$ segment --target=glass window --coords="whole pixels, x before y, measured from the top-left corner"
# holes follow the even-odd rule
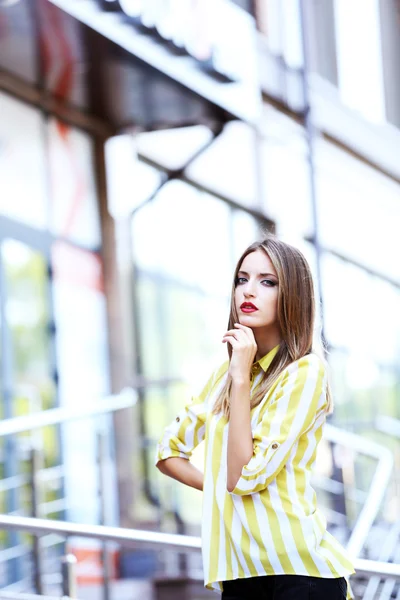
[[[187,169],[187,174],[197,182],[206,186],[211,190],[234,200],[247,207],[258,207],[256,172],[255,167],[257,163],[256,156],[256,139],[254,130],[243,122],[234,121],[225,125],[223,132],[215,140],[212,145],[193,162]]]
[[[54,234],[91,249],[99,249],[101,242],[101,235],[96,190],[93,141],[88,135],[52,117],[48,125],[49,160],[51,187],[51,229]]]
[[[108,383],[108,363],[106,311],[101,261],[97,255],[59,241],[53,248],[52,260],[54,272],[54,289],[57,353],[60,369],[59,392],[61,405],[71,408],[98,402],[109,392]],[[63,433],[63,442],[68,450],[64,455],[66,470],[65,480],[69,519],[84,522],[96,522],[98,517],[97,473],[94,467],[96,463],[96,430],[92,421],[80,420],[64,426]],[[80,494],[76,494],[76,490],[80,490]]]
[[[200,367],[200,376],[206,376],[207,369],[213,369],[221,354],[218,350],[218,334],[223,332],[226,325],[228,312],[227,298],[207,296],[198,291],[180,284],[158,279],[144,273],[138,277],[139,309],[141,328],[141,352],[143,369],[146,376],[155,378],[166,377],[182,377],[187,381],[197,381]]]
[[[1,251],[6,277],[6,293],[5,310],[7,325],[10,330],[14,388],[14,409],[16,415],[39,411],[53,406],[55,392],[51,374],[51,345],[49,324],[50,320],[48,302],[47,264],[42,255],[19,241],[8,239],[3,242]]]
[[[42,59],[43,78],[46,89],[60,99],[68,104],[86,108],[88,103],[88,89],[87,84],[89,67],[83,43],[83,27],[78,20],[48,1],[34,2],[36,15]]]
[[[337,347],[346,348],[357,353],[362,356],[369,357],[381,364],[396,365],[399,350],[400,336],[400,314],[398,308],[400,304],[400,293],[399,289],[376,277],[370,275],[365,271],[325,253],[322,259],[322,272],[324,295],[326,333],[330,343]],[[365,370],[364,376],[368,378],[368,369],[361,369],[360,378]]]
[[[399,184],[353,157],[342,150],[323,140],[319,140],[316,147],[317,163],[316,182],[318,198],[319,233],[323,245],[353,259],[357,262],[400,282],[400,264],[398,260],[400,253],[400,239],[398,233],[398,225],[400,221]]]
[[[126,217],[152,195],[160,185],[162,178],[162,173],[137,158],[134,136],[125,134],[115,136],[108,139],[105,144],[105,157],[107,180],[107,199],[109,212],[116,220]]]
[[[263,208],[265,213],[276,222],[277,234],[284,236],[305,237],[311,235],[313,230],[309,166],[307,159],[307,145],[303,129],[293,121],[269,106],[265,106],[262,151],[262,169],[264,188]]]
[[[178,169],[182,167],[199,151],[212,139],[212,131],[208,128],[202,125],[198,126],[156,131],[140,134],[136,136],[137,148],[139,153],[149,158],[167,169]]]
[[[357,432],[386,445],[391,446],[393,441],[388,438],[384,441],[376,426],[376,418],[380,415],[386,415],[399,419],[400,415],[398,404],[398,391],[400,383],[400,377],[397,369],[381,365],[372,357],[369,357],[357,350],[333,349],[329,354],[329,361],[334,402],[334,412],[332,416],[335,425]],[[394,445],[398,444],[398,440]]]
[[[225,204],[206,194],[201,193],[181,181],[173,181],[164,185],[153,201],[142,208],[134,218],[132,234],[133,242],[133,256],[140,268],[195,287],[200,291],[212,289],[214,294],[226,295],[230,280],[231,250],[230,242],[224,244],[224,237],[229,229],[229,209]]]
[[[357,110],[365,117],[373,121],[381,121],[385,118],[385,114],[380,27],[379,4],[378,0],[354,0],[350,3],[345,0],[334,0],[337,48],[337,58],[339,85],[340,92],[343,102],[352,108]]]
[[[299,0],[286,0],[284,3],[279,0],[264,0],[265,4],[260,10],[262,15],[266,21],[266,29],[270,49],[273,54],[284,57],[286,64],[293,68],[300,68],[303,64],[303,57],[301,31],[300,8]]]
[[[36,84],[37,78],[36,51],[35,36],[36,34],[34,20],[32,16],[31,4],[30,0],[20,0],[17,2],[2,2],[0,6],[0,21],[1,25],[0,34],[0,63],[1,67],[28,82]],[[2,109],[0,114],[4,115]]]
[[[43,255],[17,240],[7,239],[2,243],[1,255],[5,276],[5,325],[8,329],[10,344],[5,350],[9,355],[11,394],[11,403],[7,406],[2,406],[2,415],[7,410],[6,417],[33,414],[54,407],[56,403],[56,387],[53,370],[54,361],[52,331],[50,327],[49,288],[47,262]],[[45,468],[58,465],[60,460],[60,444],[57,427],[50,426],[29,432],[24,432],[7,441],[8,454],[3,458],[7,475],[29,472],[30,451],[34,446],[38,451]],[[46,517],[62,513],[61,505],[46,504],[62,497],[62,478],[56,477],[44,485],[41,490],[42,516]],[[17,487],[8,497],[8,510],[20,510],[24,514],[30,514],[30,491],[27,485]]]
[[[233,231],[234,263],[236,266],[236,262],[240,257],[247,247],[256,241],[261,240],[267,229],[260,224],[248,213],[241,210],[236,209],[232,211],[233,223]]]
[[[2,190],[0,197],[0,213],[36,228],[45,229],[48,225],[48,211],[44,125],[42,117],[39,111],[0,92],[0,177]]]

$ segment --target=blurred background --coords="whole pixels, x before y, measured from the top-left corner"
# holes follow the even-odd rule
[[[0,598],[60,597],[61,593],[86,600],[218,597],[202,589],[200,553],[178,553],[166,543],[125,545],[54,530],[35,538],[17,519],[24,517],[196,536],[200,535],[201,495],[161,476],[153,466],[156,440],[181,406],[202,387],[211,370],[227,358],[221,339],[228,318],[228,299],[234,265],[245,247],[269,230],[303,250],[313,270],[318,301],[318,328],[324,330],[336,407],[329,419],[315,474],[315,488],[330,531],[358,558],[400,564],[400,360],[400,3],[396,0],[9,0],[0,0],[0,415],[0,513],[14,518],[13,528],[0,521]],[[366,569],[350,579],[357,599],[400,598],[399,578],[378,577]],[[61,587],[65,556],[75,555],[76,590]],[[193,456],[201,468],[201,446]]]

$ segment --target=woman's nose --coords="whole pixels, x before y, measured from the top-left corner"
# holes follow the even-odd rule
[[[254,297],[254,290],[252,284],[248,283],[246,284],[244,291],[244,296],[247,297]]]

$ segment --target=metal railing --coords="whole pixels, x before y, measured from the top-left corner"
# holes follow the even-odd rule
[[[60,597],[52,596],[46,596],[33,594],[29,594],[18,592],[14,593],[0,590],[0,600],[60,600]],[[76,600],[69,596],[62,596],[62,600]]]
[[[368,456],[377,460],[377,466],[367,495],[359,516],[353,528],[349,539],[346,546],[350,554],[354,556],[359,555],[367,538],[372,525],[381,507],[393,470],[394,460],[391,451],[387,448],[375,442],[357,434],[340,429],[329,424],[326,424],[325,434],[326,438],[335,443],[340,444],[361,454]]]
[[[10,418],[0,421],[0,437],[13,435],[52,425],[56,425],[70,421],[85,418],[129,408],[135,405],[137,401],[137,394],[133,388],[126,388],[118,394],[110,396],[94,404],[77,409],[63,408],[48,409],[40,412],[24,416]]]
[[[94,404],[90,404],[79,408],[57,408],[0,421],[0,438],[15,435],[29,431],[34,431],[48,426],[57,425],[80,419],[95,417],[133,407],[137,402],[137,392],[131,388],[126,388],[116,395],[111,395]],[[31,509],[30,517],[46,517],[50,512],[55,513],[59,512],[66,508],[66,499],[62,498],[48,502],[43,502],[41,487],[43,483],[62,479],[66,475],[63,465],[43,469],[43,458],[37,444],[29,449],[27,464],[28,474],[10,476],[0,481],[0,490],[4,491],[16,489],[24,485],[30,485]],[[107,509],[105,475],[108,460],[106,438],[108,433],[103,430],[98,432],[97,440],[98,454],[100,517],[102,525],[107,522]],[[42,567],[42,558],[43,552],[53,546],[60,544],[60,538],[54,535],[46,538],[46,544],[40,544],[35,536],[32,541],[32,574],[34,585],[34,589],[37,594],[43,594]],[[13,546],[0,551],[0,561],[20,559],[28,553],[29,549],[21,544]],[[105,572],[104,578],[105,598],[109,587],[110,572]],[[14,584],[7,587],[7,593],[14,593]],[[104,564],[108,563],[108,556],[104,549]],[[19,514],[13,511],[11,517]]]
[[[400,420],[390,416],[386,415],[379,415],[376,419],[375,423],[377,430],[383,433],[394,437],[400,440]]]
[[[111,541],[118,542],[124,545],[139,545],[143,548],[158,545],[188,551],[193,550],[197,552],[200,548],[200,539],[176,534],[146,532],[139,530],[126,530],[103,525],[87,526],[39,518],[21,517],[17,515],[2,515],[0,519],[0,527],[10,530],[32,532],[34,536],[47,534],[74,535],[98,539],[104,542]],[[376,459],[378,464],[374,474],[373,480],[347,546],[352,556],[357,556],[361,550],[379,510],[392,473],[393,465],[393,456],[387,448],[356,434],[342,430],[327,423],[325,431],[325,439]],[[109,397],[93,405],[77,409],[57,408],[26,416],[12,418],[0,422],[0,437],[8,436],[41,428],[50,425],[58,425],[65,422],[129,408],[135,405],[137,401],[136,391],[131,388],[127,388],[117,395]],[[399,566],[380,562],[357,559],[357,572],[372,575],[390,576],[397,579]],[[103,579],[107,587],[107,573]]]
[[[361,550],[379,510],[393,470],[393,457],[391,451],[378,443],[356,434],[338,428],[330,424],[326,424],[324,435],[330,441],[344,446],[362,454],[369,456],[377,460],[377,465],[371,485],[359,517],[352,531],[347,547],[351,554],[358,555]],[[120,394],[109,397],[94,405],[76,409],[59,408],[46,410],[36,414],[8,419],[0,422],[0,438],[44,427],[50,425],[57,425],[65,422],[117,411],[134,406],[137,401],[137,395],[135,390],[131,388],[125,388]]]
[[[165,547],[175,550],[185,550],[185,552],[199,552],[201,548],[201,537],[133,529],[127,529],[97,525],[88,525],[26,517],[15,517],[7,515],[0,515],[0,528],[21,531],[38,536],[50,533],[55,533],[67,536],[71,535],[94,539],[105,542],[115,542],[125,547],[127,546],[154,549]],[[377,576],[394,579],[400,581],[400,564],[382,562],[359,558],[355,558],[353,562],[357,575]]]

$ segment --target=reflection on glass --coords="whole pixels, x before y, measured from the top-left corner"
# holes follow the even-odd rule
[[[42,255],[23,244],[14,240],[6,240],[2,246],[2,257],[4,264],[7,285],[6,310],[6,319],[11,334],[14,383],[16,391],[14,409],[16,414],[22,414],[47,408],[53,404],[54,392],[49,371],[50,367],[50,352],[49,323],[47,287],[47,265]]]
[[[400,238],[398,234],[398,225],[400,221],[399,184],[325,141],[319,140],[317,146],[317,185],[320,239],[323,245],[349,257],[362,264],[400,282]]]
[[[55,318],[57,330],[57,353],[60,366],[59,397],[61,405],[71,409],[98,402],[109,392],[108,372],[109,374],[106,316],[102,263],[98,255],[59,241],[53,248],[52,261],[54,272],[54,292]],[[98,519],[98,485],[96,465],[96,427],[92,419],[65,424],[63,431],[63,444],[65,448],[65,480],[69,519],[83,522],[96,523]],[[112,497],[114,490],[111,484],[109,490]],[[113,497],[110,505],[115,506]]]
[[[335,25],[337,61],[339,81],[339,87],[342,101],[372,121],[379,122],[383,121],[385,117],[385,94],[383,76],[382,46],[380,25],[381,25],[379,2],[375,0],[352,0],[351,9],[345,0],[335,0],[333,4]],[[357,43],[353,43],[356,31]]]
[[[0,38],[0,66],[7,71],[16,75],[25,81],[33,84],[37,82],[37,56],[35,40],[36,35],[35,24],[29,0],[20,0],[17,2],[2,2],[0,5],[0,21],[1,25]]]
[[[398,399],[398,392],[400,384],[400,378],[397,368],[384,367],[371,359],[366,360],[365,356],[354,352],[349,353],[344,350],[333,350],[330,354],[329,359],[332,375],[332,387],[335,405],[333,420],[335,425],[357,433],[370,439],[388,448],[396,455],[398,451],[398,439],[382,433],[377,429],[376,420],[378,416],[385,415],[399,419],[400,415]],[[364,457],[364,464],[358,464],[354,474],[359,488],[367,492],[370,484],[369,478],[376,465],[368,464],[368,459]],[[387,507],[384,511],[385,517],[389,520],[397,518],[398,510],[398,498],[395,488],[389,488],[386,498]]]
[[[162,130],[139,134],[136,139],[137,143],[138,152],[149,159],[168,169],[178,169],[184,167],[187,162],[212,139],[212,135],[211,130],[204,126],[200,125],[199,126],[171,129],[173,130]]]
[[[174,383],[163,389],[155,387],[148,388],[144,405],[145,409],[145,418],[148,425],[147,433],[149,437],[150,445],[147,455],[149,479],[152,485],[161,499],[164,511],[171,511],[177,508],[186,525],[199,528],[200,524],[202,498],[198,491],[181,486],[171,485],[171,481],[167,478],[160,478],[153,467],[155,447],[160,432],[191,399],[191,386],[184,383]],[[191,460],[199,469],[203,471],[204,451],[204,445],[200,444],[194,451]],[[154,519],[154,509],[150,509],[147,500],[143,497],[140,505],[135,508],[143,521],[143,514],[152,514]],[[172,522],[171,529],[177,525]]]
[[[143,373],[148,377],[154,378],[182,376],[186,381],[196,382],[200,376],[207,376],[207,370],[213,368],[216,360],[225,360],[224,348],[219,349],[218,344],[226,326],[228,311],[227,298],[208,296],[176,283],[157,280],[154,276],[141,274],[137,282],[139,319],[141,334],[141,354]]]
[[[268,105],[264,109],[264,127],[262,149],[261,149],[264,196],[263,208],[268,217],[276,221],[278,234],[284,236],[292,236],[303,237],[311,235],[313,230],[309,166],[307,160],[307,147],[303,129],[293,121]]]
[[[36,19],[36,24],[40,38],[40,47],[43,56],[41,66],[43,70],[42,74],[46,91],[54,95],[67,104],[84,108],[88,108],[88,72],[90,68],[84,41],[83,25],[76,19],[50,2],[39,0],[35,3]]]
[[[223,132],[215,140],[211,146],[194,161],[187,169],[187,174],[201,184],[205,185],[211,190],[234,200],[245,206],[258,207],[256,171],[257,158],[256,153],[256,140],[254,130],[243,122],[234,121],[225,125]]]
[[[234,247],[233,254],[234,254],[233,259],[235,263],[239,258],[247,247],[254,242],[261,239],[266,231],[261,229],[261,228],[253,217],[244,211],[238,210],[232,210],[233,226],[233,243]]]
[[[1,253],[4,266],[6,283],[5,316],[10,335],[10,346],[12,373],[12,403],[9,411],[14,417],[35,413],[54,407],[56,402],[56,391],[52,373],[52,341],[50,337],[48,294],[48,275],[47,264],[42,255],[19,241],[8,239],[3,242]],[[8,475],[16,471],[27,474],[30,472],[29,460],[32,447],[38,448],[44,468],[59,464],[60,447],[57,429],[53,426],[19,434],[13,441],[13,454],[6,459],[9,464]],[[30,515],[31,508],[31,491],[29,486],[17,487],[11,507],[16,501],[16,506]],[[56,478],[41,488],[42,501],[49,502],[59,499],[62,492],[62,479]],[[41,516],[60,515],[61,507],[52,509],[45,506]]]
[[[229,230],[229,208],[223,203],[210,196],[201,193],[183,182],[173,181],[163,187],[155,199],[136,214],[132,222],[133,256],[138,265],[142,269],[150,271],[205,291],[212,289],[214,294],[225,295],[230,286],[230,241],[226,237]]]
[[[400,313],[398,309],[400,296],[398,289],[358,268],[351,264],[338,259],[331,255],[325,254],[322,260],[322,266],[325,306],[325,324],[327,336],[331,344],[340,347],[344,347],[370,357],[382,364],[396,364],[400,347]]]
[[[299,0],[286,0],[286,2],[280,2],[280,0],[265,0],[265,10],[267,22],[267,28],[268,44],[272,53],[276,55],[284,58],[286,64],[293,68],[301,68],[303,64],[303,56],[301,30],[300,5]]]
[[[51,228],[53,233],[90,249],[96,249],[100,247],[101,239],[100,222],[96,190],[94,166],[94,151],[92,139],[86,134],[52,117],[49,122],[48,127],[49,158],[51,187]]]
[[[138,159],[134,136],[129,134],[122,134],[110,138],[106,141],[104,149],[105,155],[107,186],[107,200],[109,212],[116,220],[127,217],[135,209],[148,200],[161,183],[161,173],[154,168]]]
[[[0,178],[1,182],[0,213],[35,228],[44,229],[48,226],[47,190],[44,136],[44,124],[39,111],[0,92]]]

